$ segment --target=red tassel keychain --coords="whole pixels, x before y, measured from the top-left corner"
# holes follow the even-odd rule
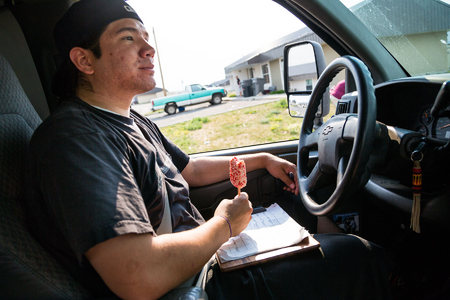
[[[422,169],[420,163],[423,158],[423,153],[419,151],[414,151],[411,155],[411,160],[413,161],[412,176],[412,182],[413,202],[411,216],[410,227],[415,233],[420,233],[420,224],[421,202],[422,178]]]

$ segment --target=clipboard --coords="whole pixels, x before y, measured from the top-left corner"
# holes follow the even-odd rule
[[[239,269],[246,267],[290,256],[295,254],[312,250],[320,247],[320,243],[311,235],[304,239],[299,243],[295,245],[281,248],[273,250],[234,260],[225,262],[221,262],[220,257],[216,254],[216,259],[222,272],[226,272]]]

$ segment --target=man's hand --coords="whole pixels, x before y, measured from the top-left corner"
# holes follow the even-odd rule
[[[299,190],[297,172],[296,166],[288,161],[285,160],[273,155],[269,155],[266,160],[266,164],[265,166],[268,172],[274,177],[279,179],[284,182],[286,186],[283,189],[292,193],[298,196]],[[290,177],[290,172],[293,176],[293,178]]]
[[[247,193],[243,192],[238,196],[237,196],[232,200],[224,199],[219,205],[216,209],[214,216],[221,216],[225,217],[229,221],[231,228],[232,236],[236,236],[244,230],[247,226],[251,219],[251,214],[253,210],[251,202],[248,199]]]

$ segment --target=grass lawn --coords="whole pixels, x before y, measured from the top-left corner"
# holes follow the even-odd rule
[[[298,139],[301,126],[303,119],[290,117],[288,112],[286,99],[282,99],[278,101],[255,106],[204,118],[195,118],[189,121],[161,128],[162,132],[184,151],[188,153],[196,153],[258,144]]]

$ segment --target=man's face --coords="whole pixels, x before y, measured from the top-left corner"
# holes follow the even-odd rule
[[[105,86],[104,87],[110,90],[115,90],[137,94],[149,91],[155,87],[153,58],[155,53],[154,48],[149,45],[148,40],[149,36],[142,23],[137,20],[129,18],[130,19],[121,19],[111,23],[107,27],[100,37],[100,41],[101,57],[94,62],[94,73],[96,81]]]

